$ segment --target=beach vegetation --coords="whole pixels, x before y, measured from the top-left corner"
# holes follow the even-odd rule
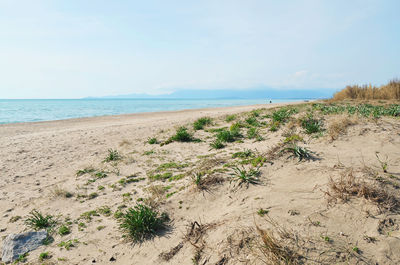
[[[278,131],[278,130],[280,126],[280,122],[278,121],[274,121],[270,123],[269,126],[269,131],[273,132]]]
[[[132,208],[130,208],[124,213],[120,219],[120,229],[123,231],[124,235],[130,238],[135,242],[139,242],[149,238],[155,237],[156,233],[165,228],[169,218],[166,213],[161,213],[161,214],[154,209],[146,205],[138,203],[137,205]]]
[[[95,210],[89,210],[91,211],[87,211],[81,214],[80,217],[81,219],[85,219],[86,221],[90,222],[94,216],[100,216],[98,212]]]
[[[169,141],[186,142],[191,142],[196,140],[191,133],[189,133],[187,128],[182,126],[177,129],[175,135],[174,135],[171,137],[170,137]]]
[[[260,126],[260,124],[255,116],[251,116],[247,118],[246,117],[245,122],[246,122],[248,126],[252,126],[256,127]]]
[[[39,261],[43,262],[44,260],[49,259],[51,258],[51,254],[50,256],[49,252],[43,252],[39,254]]]
[[[319,133],[323,131],[323,124],[322,120],[314,118],[314,117],[311,113],[302,119],[301,120],[301,125],[307,134]]]
[[[104,162],[108,162],[121,160],[122,158],[122,157],[118,151],[114,149],[108,149],[108,154],[104,160]]]
[[[354,125],[358,123],[357,119],[353,118],[350,118],[350,117],[346,115],[336,116],[333,120],[331,120],[328,126],[327,131],[331,139],[334,140],[338,138],[340,134],[341,135],[345,133],[348,127]]]
[[[61,225],[63,226],[60,226],[58,230],[58,234],[62,236],[69,234],[71,232],[69,227],[65,225]]]
[[[97,212],[103,215],[108,217],[109,216],[112,214],[112,211],[110,207],[108,206],[103,206],[99,208],[98,207]]]
[[[234,114],[230,115],[227,115],[225,119],[226,122],[230,122],[236,119],[236,115]]]
[[[220,139],[216,139],[210,143],[211,148],[216,149],[221,149],[225,147],[225,146],[221,140]]]
[[[350,170],[342,173],[339,179],[335,180],[331,177],[328,184],[329,190],[325,192],[328,196],[328,201],[333,204],[339,200],[343,202],[347,202],[351,197],[357,197],[362,198],[373,203],[382,211],[386,210],[391,211],[396,211],[400,208],[400,203],[399,199],[395,196],[391,194],[385,189],[378,185],[373,182],[369,182],[365,181],[365,178],[356,178],[352,170]]]
[[[60,187],[56,186],[52,192],[55,197],[60,197],[69,198],[73,197],[74,194],[73,193],[66,190]]]
[[[299,136],[301,135],[295,134],[290,134],[285,137],[284,141],[285,145],[287,143],[294,143],[303,141],[303,137]]]
[[[161,174],[159,173],[154,175],[150,175],[148,176],[151,181],[161,180],[165,180],[169,179],[173,177],[173,173],[169,172],[165,172]]]
[[[298,146],[297,144],[293,143],[286,147],[281,150],[281,152],[286,152],[291,154],[291,156],[296,157],[300,160],[299,161],[312,159],[312,152],[306,148],[304,147]]]
[[[252,127],[248,129],[247,134],[247,138],[250,139],[256,139],[257,141],[261,141],[263,139],[259,133],[259,131],[256,127]]]
[[[97,192],[92,192],[94,193],[90,193],[88,196],[88,199],[93,199],[99,196]]]
[[[212,124],[212,119],[209,117],[203,117],[198,119],[194,122],[193,126],[194,130],[200,130],[204,129],[204,127]]]
[[[89,174],[94,172],[95,170],[95,169],[91,167],[88,167],[77,171],[76,174],[76,176],[81,176],[85,174]]]
[[[333,96],[333,100],[335,101],[352,99],[355,100],[373,100],[377,99],[392,100],[400,100],[400,80],[396,79],[393,79],[386,84],[378,87],[370,85],[372,84],[366,85],[354,85],[346,86],[343,90],[336,92]]]
[[[144,153],[143,154],[147,156],[147,155],[151,155],[155,153],[155,151],[153,150],[147,150],[149,151],[144,151]]]
[[[289,118],[294,114],[298,112],[297,109],[289,107],[283,107],[277,110],[272,113],[272,121],[275,122],[279,122],[279,124],[282,124],[288,121]]]
[[[378,153],[375,153],[377,159],[380,164],[381,167],[384,173],[387,173],[388,167],[388,161],[387,163],[388,157],[386,156],[385,160],[382,160],[378,155]]]
[[[231,174],[232,178],[238,181],[239,185],[246,184],[246,185],[253,184],[258,184],[259,182],[259,177],[261,173],[258,167],[256,168],[251,168],[247,170],[244,166],[235,166],[232,168],[232,172]]]
[[[270,212],[268,211],[270,210],[266,210],[262,208],[260,208],[257,212],[258,215],[262,217]]]
[[[25,221],[25,225],[35,230],[45,229],[49,229],[53,228],[56,224],[57,222],[53,216],[51,215],[45,215],[35,209],[30,212],[29,216]]]
[[[158,140],[154,137],[150,138],[148,138],[147,143],[150,144],[158,144]]]
[[[245,149],[244,151],[234,153],[232,156],[232,158],[239,158],[246,159],[244,158],[254,157],[254,153],[253,151],[249,149]]]
[[[67,250],[70,250],[70,248],[75,247],[76,247],[76,246],[79,242],[79,240],[77,239],[70,239],[72,240],[65,241],[61,241],[58,245],[59,247],[63,247]]]

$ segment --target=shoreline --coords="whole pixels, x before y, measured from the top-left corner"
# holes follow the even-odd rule
[[[87,125],[94,125],[100,123],[106,126],[116,125],[120,125],[129,120],[143,121],[143,119],[157,119],[161,117],[180,116],[184,116],[190,113],[202,115],[194,115],[193,118],[207,115],[216,116],[241,112],[256,108],[271,108],[289,105],[304,104],[304,101],[299,101],[297,102],[274,103],[268,104],[263,104],[247,105],[223,107],[200,108],[196,109],[188,109],[165,111],[146,112],[109,115],[86,117],[73,118],[56,120],[43,121],[8,123],[0,124],[0,135],[4,135],[4,132],[9,131],[13,131],[13,129],[24,129],[32,132],[36,129],[48,127],[56,128],[58,126],[62,126],[63,128],[67,128],[71,126],[79,126],[83,124]]]
[[[9,122],[7,120],[0,122],[0,126],[12,124],[31,123],[29,124],[38,123],[56,121],[72,120],[79,119],[92,118],[112,116],[131,115],[136,114],[153,113],[157,113],[185,111],[194,110],[217,109],[221,108],[240,107],[252,106],[265,105],[270,105],[270,103],[248,102],[248,104],[242,105],[241,104],[228,106],[207,106],[205,107],[197,106],[194,108],[184,106],[180,109],[162,110],[157,110],[151,109],[139,111],[131,110],[126,110],[129,111],[125,113],[123,112],[115,114],[105,114],[100,111],[98,114],[86,114],[89,116],[69,115],[71,117],[52,117],[54,118],[47,117],[43,117],[40,119],[35,121],[35,120],[30,121],[25,119],[18,121],[13,121]],[[284,104],[316,101],[314,100],[310,100],[304,99],[304,100],[279,102],[271,103],[272,104]],[[19,115],[17,113],[13,115]]]

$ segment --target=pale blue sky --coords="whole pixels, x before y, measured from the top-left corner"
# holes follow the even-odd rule
[[[263,86],[276,88],[319,89],[342,88],[347,84],[362,83],[382,84],[394,77],[400,77],[400,1],[370,1],[366,0],[326,1],[291,1],[221,0],[183,1],[75,0],[0,0],[0,98],[70,98],[137,93],[159,93],[170,92],[177,88],[202,89],[223,89],[228,88],[243,89]]]

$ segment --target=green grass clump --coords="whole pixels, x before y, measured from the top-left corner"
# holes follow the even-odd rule
[[[44,253],[40,253],[39,257],[39,261],[43,262],[44,260],[49,259],[51,258],[51,254],[50,256],[49,252],[42,252]]]
[[[259,182],[259,178],[258,178],[261,172],[260,172],[259,168],[252,168],[248,170],[246,170],[243,166],[239,168],[240,167],[236,166],[232,168],[233,172],[234,173],[231,173],[232,178],[237,180],[238,182],[239,180],[239,185],[245,184],[249,185],[250,184],[258,184]]]
[[[210,147],[214,149],[221,149],[225,147],[225,146],[222,142],[221,140],[218,139],[214,140],[214,141],[210,143]]]
[[[185,177],[185,174],[178,174],[173,176],[172,175],[169,179],[168,177],[168,181],[176,181],[181,179]]]
[[[43,214],[36,210],[32,210],[29,217],[25,220],[25,225],[35,230],[45,229],[49,229],[53,227],[54,227],[57,222],[52,215],[48,215],[44,216]]]
[[[97,212],[105,216],[110,216],[112,213],[112,211],[109,206],[103,206],[99,208],[98,207]]]
[[[176,132],[170,139],[170,141],[185,142],[190,142],[195,141],[195,139],[192,134],[191,134],[186,130],[189,130],[185,127],[179,127]]]
[[[88,196],[88,199],[93,199],[99,196],[98,193],[94,192],[92,194],[91,192]]]
[[[146,155],[150,155],[155,153],[155,151],[153,150],[148,150],[150,151],[146,151],[142,154]]]
[[[301,125],[302,127],[308,135],[309,134],[318,133],[323,131],[323,124],[322,120],[321,120],[314,118],[312,114],[310,114],[301,120]]]
[[[257,214],[262,217],[266,214],[270,213],[269,212],[269,210],[265,210],[261,208],[257,211]]]
[[[158,140],[154,137],[153,138],[149,138],[147,142],[149,144],[158,144]]]
[[[75,247],[77,243],[78,243],[80,242],[76,239],[72,239],[74,240],[63,241],[58,244],[59,247],[63,247],[67,250],[70,250],[71,247]]]
[[[108,176],[107,173],[107,172],[100,170],[102,171],[98,171],[93,175],[97,178],[95,179],[99,179],[106,178]]]
[[[232,135],[230,131],[225,130],[220,132],[219,132],[216,137],[217,137],[217,140],[221,142],[234,142],[235,140],[234,136]]]
[[[250,127],[247,132],[247,138],[250,139],[257,139],[255,140],[259,141],[263,140],[262,136],[260,135],[259,130],[255,127]]]
[[[87,167],[89,168],[86,168],[79,170],[76,172],[76,176],[81,176],[85,174],[92,173],[96,170],[95,169],[91,167]]]
[[[117,150],[112,149],[108,149],[108,154],[106,158],[105,157],[104,162],[106,162],[117,161],[122,159],[122,157]]]
[[[173,177],[173,174],[170,172],[166,172],[162,174],[160,174],[150,175],[149,178],[151,181],[161,180],[164,180],[169,179]]]
[[[63,236],[69,234],[71,232],[69,227],[65,225],[61,225],[63,226],[59,227],[58,232],[59,235]]]
[[[275,121],[269,124],[269,128],[270,126],[269,131],[273,132],[278,131],[280,124],[280,122],[279,121]]]
[[[240,124],[238,123],[236,123],[231,125],[230,130],[226,130],[226,129],[219,131],[216,136],[218,141],[223,142],[233,142],[242,136],[240,132]]]
[[[129,208],[126,213],[124,213],[120,219],[120,227],[126,236],[131,238],[135,242],[144,240],[153,237],[159,231],[165,227],[167,222],[169,219],[166,214],[160,214],[149,206],[142,204],[138,204],[133,208]]]
[[[254,153],[253,151],[249,149],[245,149],[245,150],[241,152],[237,152],[232,155],[232,158],[240,158],[244,159],[245,158],[254,157]]]
[[[85,220],[90,222],[91,221],[93,216],[100,216],[98,212],[95,210],[90,210],[92,211],[88,211],[81,214],[80,218],[85,219]]]
[[[236,115],[232,114],[233,115],[227,115],[225,119],[226,122],[230,122],[236,119]]]
[[[295,144],[292,144],[292,145],[283,149],[282,151],[291,153],[292,155],[290,156],[294,156],[298,158],[300,162],[301,161],[304,160],[308,160],[312,158],[312,152],[307,149],[308,148],[301,147]]]
[[[19,255],[17,259],[15,260],[13,264],[18,264],[19,262],[23,262],[23,263],[27,261],[27,255],[28,257],[29,253],[24,253],[26,254]]]
[[[293,114],[297,113],[297,110],[293,108],[284,107],[277,110],[272,113],[272,118],[273,122],[285,123]]]
[[[212,123],[212,119],[208,117],[203,117],[198,119],[194,122],[193,127],[196,130],[200,130],[204,129],[205,126],[213,124]]]
[[[284,139],[284,143],[294,143],[298,142],[303,141],[303,138],[300,136],[296,134],[291,134],[285,137],[287,138]]]
[[[249,126],[253,126],[256,127],[260,126],[260,124],[257,119],[256,117],[252,116],[251,116],[247,118],[246,117],[245,121]]]

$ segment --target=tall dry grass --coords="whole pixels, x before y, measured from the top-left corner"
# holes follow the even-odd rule
[[[358,85],[348,86],[342,90],[337,92],[333,96],[332,100],[360,99],[364,99],[368,100],[372,99],[395,100],[400,100],[400,79],[392,79],[388,84],[378,87],[370,85],[366,85],[360,86]]]

